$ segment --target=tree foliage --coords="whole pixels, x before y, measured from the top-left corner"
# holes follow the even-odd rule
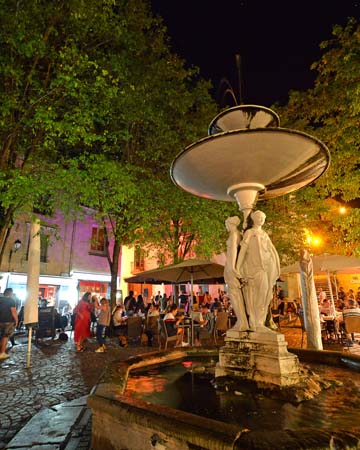
[[[186,69],[183,61],[171,52],[162,20],[151,15],[148,2],[140,0],[94,0],[90,2],[79,0],[54,1],[32,0],[25,2],[0,0],[2,12],[0,20],[1,63],[0,74],[0,136],[1,142],[0,165],[0,242],[2,246],[16,213],[23,209],[39,208],[49,214],[54,207],[72,210],[83,194],[77,180],[83,178],[73,174],[73,182],[66,184],[68,167],[76,168],[83,155],[104,155],[108,160],[121,164],[121,169],[142,168],[141,176],[136,179],[139,171],[132,170],[133,182],[141,183],[142,179],[150,179],[166,171],[173,155],[199,135],[199,124],[207,123],[215,107],[208,93],[210,85],[198,77],[196,68]],[[99,204],[98,192],[94,191],[94,196],[85,195],[90,205]],[[129,207],[133,205],[130,195]]]
[[[230,214],[236,214],[237,206],[233,203],[229,204],[196,197],[183,191],[174,185],[169,178],[167,182],[152,181],[153,200],[150,219],[139,231],[137,242],[144,244],[151,243],[152,248],[157,249],[158,264],[162,265],[172,262],[176,263],[190,257],[199,257],[210,258],[215,254],[221,253],[224,249],[226,238],[225,219]]]
[[[314,87],[304,92],[291,92],[288,104],[282,108],[278,105],[274,107],[280,114],[284,126],[304,131],[318,138],[326,144],[331,154],[331,164],[329,170],[311,186],[295,194],[298,205],[293,215],[303,227],[309,226],[314,232],[322,235],[324,243],[322,251],[341,253],[349,255],[360,255],[360,211],[359,207],[360,191],[360,161],[359,142],[360,104],[360,80],[358,75],[360,70],[360,26],[354,19],[350,19],[346,27],[334,26],[332,39],[321,43],[324,52],[320,60],[312,65],[312,69],[318,71]],[[340,203],[348,206],[346,215],[339,215],[338,208]],[[286,209],[279,211],[281,220],[287,218]],[[289,232],[288,239],[292,240],[295,235]]]

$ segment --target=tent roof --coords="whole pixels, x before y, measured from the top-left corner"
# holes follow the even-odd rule
[[[354,257],[349,257],[341,255],[333,255],[325,254],[327,255],[316,256],[312,257],[313,267],[314,273],[329,272],[360,272],[360,258]],[[281,268],[281,274],[294,273],[300,272],[300,263],[298,262],[291,265]]]

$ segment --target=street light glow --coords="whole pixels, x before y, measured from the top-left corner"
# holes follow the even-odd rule
[[[341,214],[345,214],[347,211],[346,207],[342,206],[340,207],[339,208],[339,213]]]
[[[305,236],[305,242],[310,246],[315,247],[319,247],[322,243],[322,239],[318,236],[313,235],[311,231],[305,228],[304,230]]]

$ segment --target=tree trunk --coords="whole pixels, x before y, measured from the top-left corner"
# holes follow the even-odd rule
[[[121,242],[117,240],[115,238],[113,250],[112,261],[110,265],[111,276],[110,289],[111,287],[110,294],[110,302],[111,309],[112,311],[116,304],[116,295],[118,287],[117,278],[118,280],[119,263],[121,248]]]
[[[10,232],[14,209],[11,206],[5,210],[3,215],[0,219],[0,267],[1,265],[5,247],[9,233]]]

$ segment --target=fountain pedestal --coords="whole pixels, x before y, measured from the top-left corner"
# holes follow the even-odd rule
[[[217,365],[215,374],[216,378],[224,376],[239,379],[244,379],[251,380],[257,383],[280,386],[290,386],[297,385],[300,381],[300,368],[298,357],[287,350],[287,344],[284,335],[273,332],[242,332],[234,330],[228,330],[225,340],[225,346],[220,349],[219,354],[219,361]]]

